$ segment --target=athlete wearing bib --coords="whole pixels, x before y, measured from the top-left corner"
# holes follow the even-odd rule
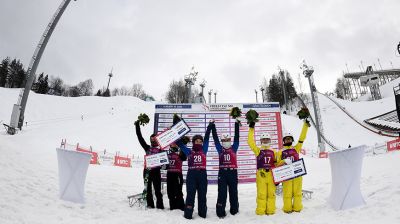
[[[196,193],[197,191],[198,197],[198,213],[201,218],[206,218],[207,212],[207,198],[206,198],[208,182],[207,180],[206,161],[206,155],[208,151],[209,139],[211,128],[210,124],[207,128],[204,139],[201,135],[197,135],[193,136],[192,141],[192,149],[190,149],[179,140],[177,143],[180,148],[185,154],[187,156],[188,166],[188,170],[186,180],[186,188],[187,192],[186,201],[184,209],[184,217],[188,219],[192,219]]]
[[[216,149],[219,155],[219,161],[218,184],[218,195],[216,207],[216,213],[218,217],[222,218],[226,216],[225,210],[227,197],[227,191],[229,187],[230,213],[233,215],[237,214],[239,210],[238,195],[237,184],[238,186],[237,159],[236,155],[239,145],[239,124],[237,120],[235,123],[235,132],[233,146],[231,142],[231,138],[230,134],[226,133],[221,135],[222,146],[219,140],[216,129],[215,124],[212,125],[212,133]]]
[[[283,204],[284,202],[283,211],[286,213],[290,213],[294,211],[299,212],[303,209],[302,200],[302,177],[298,177],[293,179],[283,182]],[[309,125],[308,121],[305,119],[299,139],[297,144],[293,146],[293,142],[294,140],[293,136],[289,133],[284,134],[283,138],[284,148],[279,152],[277,157],[278,161],[278,165],[290,164],[295,161],[299,160],[299,155],[304,141],[306,137]]]
[[[174,142],[170,147],[169,154],[168,152],[169,163],[167,171],[167,193],[169,200],[170,210],[179,209],[183,211],[184,209],[184,202],[182,190],[183,183],[182,166],[183,161],[186,161],[187,157],[178,147]]]
[[[270,148],[271,138],[268,133],[261,133],[260,137],[261,145],[260,147],[257,146],[255,141],[254,134],[255,133],[254,129],[255,123],[251,122],[249,126],[248,139],[248,144],[256,157],[257,165],[256,177],[257,197],[256,201],[257,205],[256,212],[257,215],[271,215],[275,213],[276,206],[275,208],[276,197],[275,195],[276,187],[273,180],[271,168],[275,167],[276,161],[276,154],[274,150]]]

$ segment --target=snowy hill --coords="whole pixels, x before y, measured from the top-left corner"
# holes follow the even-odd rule
[[[341,110],[338,106],[325,96],[319,93],[319,102],[324,129],[325,136],[335,145],[341,148],[347,148],[349,144],[353,146],[364,144],[370,146],[377,144],[380,144],[393,139],[388,137],[378,135],[360,126]],[[393,110],[393,106],[394,98],[385,98],[378,101],[352,102],[338,99],[334,99],[342,106],[354,116],[357,120],[362,121],[365,119]]]
[[[90,166],[86,180],[86,205],[76,204],[59,200],[57,160],[55,148],[60,145],[61,138],[65,138],[70,142],[92,145],[95,150],[119,151],[136,154],[143,154],[135,136],[133,124],[139,113],[147,113],[151,118],[154,111],[154,104],[130,97],[113,97],[109,98],[95,97],[65,98],[31,93],[26,112],[27,126],[19,134],[12,136],[6,135],[4,131],[0,132],[0,223],[144,223],[187,223],[181,211],[157,210],[144,210],[129,207],[126,196],[142,191],[141,164],[134,164],[134,168],[126,168],[106,166]],[[326,201],[330,192],[330,166],[328,160],[305,157],[308,174],[304,178],[303,187],[314,192],[312,199],[303,201],[304,209],[301,213],[285,214],[281,211],[283,198],[277,196],[277,213],[272,216],[258,216],[254,215],[256,195],[256,184],[247,184],[239,185],[239,193],[240,213],[235,216],[228,215],[225,219],[219,220],[215,214],[215,206],[217,194],[217,186],[210,185],[208,191],[208,218],[204,220],[195,215],[193,223],[215,222],[226,223],[363,223],[400,223],[399,207],[400,195],[400,165],[399,161],[400,151],[381,155],[365,157],[362,171],[361,190],[367,204],[358,208],[337,212],[331,209]],[[382,142],[391,139],[369,133],[360,128],[324,96],[319,96],[326,136],[335,143],[343,147]],[[12,106],[16,101],[20,90],[0,88],[0,121],[9,122]],[[353,113],[361,119],[373,110],[380,113],[375,107],[383,107],[375,105],[390,105],[390,100],[384,99],[378,102],[362,102],[358,103],[342,102]],[[302,124],[298,118],[282,115],[283,128],[292,132],[297,139]],[[312,151],[316,149],[316,130],[311,128],[303,147]],[[152,131],[152,124],[143,129],[144,136],[148,136]],[[168,209],[168,198],[164,194],[164,203]]]

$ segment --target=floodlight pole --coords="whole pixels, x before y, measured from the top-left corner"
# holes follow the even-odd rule
[[[319,111],[319,104],[316,100],[315,92],[316,90],[315,86],[311,79],[311,77],[314,71],[313,67],[311,66],[306,65],[305,61],[303,61],[302,67],[304,76],[307,78],[309,83],[312,101],[314,110],[315,122],[317,133],[318,147],[320,151],[321,152],[325,152],[325,145],[321,137],[322,121],[320,120]]]
[[[262,96],[262,102],[264,103],[265,102],[264,97],[264,89],[265,91],[264,87],[261,86],[260,89]]]

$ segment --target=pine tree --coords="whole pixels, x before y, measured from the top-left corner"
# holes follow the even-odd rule
[[[48,77],[48,75],[47,74],[44,78],[43,73],[41,73],[38,78],[36,85],[37,90],[36,93],[43,94],[47,94],[49,90]]]
[[[96,96],[102,96],[101,90],[99,89],[96,94]]]
[[[41,84],[43,81],[43,73],[41,73],[38,77],[35,83],[34,82],[34,86],[33,90],[37,93],[38,93],[40,92]]]
[[[286,77],[285,84],[287,96],[289,101],[291,101],[297,97],[297,93],[292,79],[290,73],[289,74],[286,70]]]
[[[15,75],[15,69],[17,66],[17,60],[15,59],[13,59],[9,65],[8,69],[8,73],[7,74],[5,87],[10,88],[14,88],[14,79],[16,78]]]
[[[9,66],[9,70],[8,75],[9,75],[8,82],[8,87],[13,88],[20,88],[23,84],[25,80],[25,71],[23,70],[23,66],[21,62],[19,60],[15,59],[13,59]]]
[[[0,87],[5,87],[6,83],[6,79],[8,75],[9,66],[10,62],[10,58],[8,56],[7,58],[3,59],[1,64],[0,67]]]
[[[275,73],[269,81],[269,84],[267,89],[268,95],[268,100],[272,102],[279,102],[281,106],[282,105],[283,105],[284,98],[283,100],[283,94],[282,89],[280,83],[276,74]]]
[[[14,80],[13,87],[16,88],[20,88],[24,87],[24,85],[26,81],[26,73],[24,69],[23,70],[23,65],[18,59],[15,64],[15,67],[11,67],[10,65],[10,71],[11,69],[14,73]]]
[[[103,92],[103,96],[106,97],[110,97],[110,93],[109,89],[107,89]]]

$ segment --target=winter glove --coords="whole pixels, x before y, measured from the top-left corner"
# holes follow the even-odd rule
[[[173,125],[174,125],[182,120],[181,119],[176,113],[173,115]]]
[[[208,127],[213,128],[211,127],[215,127],[215,121],[213,120],[211,120],[208,125]]]
[[[290,158],[288,158],[284,159],[284,160],[287,165],[292,164],[292,162]]]
[[[249,126],[250,128],[254,128],[255,126],[255,122],[250,122]]]
[[[239,126],[242,126],[241,121],[237,118],[236,117],[235,122],[239,124]]]
[[[190,138],[187,136],[183,136],[181,139],[182,143],[185,145],[186,145],[190,142]]]
[[[306,123],[308,127],[311,127],[311,125],[308,119],[305,119],[305,123]]]

